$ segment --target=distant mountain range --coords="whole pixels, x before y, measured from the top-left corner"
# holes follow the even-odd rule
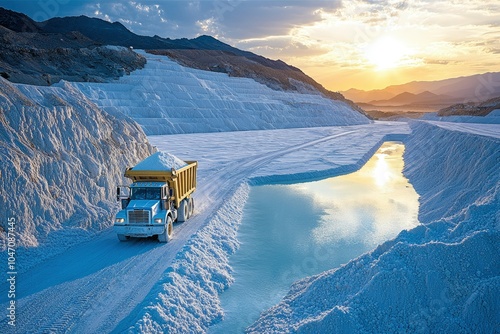
[[[424,91],[424,92],[417,94],[406,92],[401,93],[389,99],[385,100],[374,100],[367,103],[372,105],[391,106],[397,106],[413,104],[422,104],[445,103],[452,102],[456,99],[450,96],[442,94],[438,95],[428,91]]]
[[[321,94],[332,99],[344,101],[362,113],[361,109],[338,92],[329,91],[299,69],[279,60],[272,60],[250,52],[237,49],[210,36],[202,36],[192,39],[183,38],[174,40],[157,36],[142,36],[135,34],[118,22],[111,23],[97,18],[90,18],[85,16],[54,18],[41,22],[36,22],[24,14],[0,8],[0,41],[2,45],[0,52],[0,75],[14,82],[37,84],[51,84],[61,79],[73,81],[102,81],[108,78],[115,78],[143,65],[140,60],[135,59],[131,65],[119,59],[110,61],[109,57],[101,57],[94,52],[87,51],[105,45],[111,45],[129,48],[144,49],[148,51],[169,56],[183,65],[209,71],[224,72],[231,76],[249,77],[274,89],[296,91],[306,93]],[[96,72],[110,68],[124,67],[123,71],[117,69],[99,76]],[[69,54],[78,60],[68,59]],[[85,50],[76,54],[74,50]],[[92,56],[84,57],[88,53],[93,53]]]
[[[416,81],[400,85],[389,86],[383,89],[366,91],[363,90],[351,89],[341,92],[345,97],[363,105],[365,109],[372,107],[423,107],[428,106],[437,110],[445,106],[456,103],[477,102],[500,96],[500,72],[494,72],[435,81]]]

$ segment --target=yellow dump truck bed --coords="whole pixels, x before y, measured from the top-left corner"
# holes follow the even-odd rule
[[[178,169],[171,168],[170,170],[166,169],[156,169],[152,170],[140,169],[133,169],[137,167],[128,168],[125,172],[124,176],[130,179],[134,182],[164,182],[168,183],[170,189],[174,191],[172,199],[175,203],[176,207],[179,207],[181,201],[191,195],[196,190],[197,166],[197,161],[186,161],[186,165]]]

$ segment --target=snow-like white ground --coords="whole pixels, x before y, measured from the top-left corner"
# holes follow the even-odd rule
[[[276,91],[251,79],[231,77],[223,73],[217,73],[184,67],[164,56],[158,56],[138,51],[148,59],[144,69],[135,71],[113,83],[71,83],[105,111],[120,112],[135,119],[148,135],[245,130],[252,130],[362,124],[369,123],[368,119],[343,102],[322,97],[319,93],[299,94],[292,92]]]
[[[24,332],[51,331],[60,332],[65,329],[71,332],[108,332],[116,328],[126,329],[137,322],[140,329],[150,313],[149,308],[163,290],[164,284],[172,280],[171,275],[175,276],[172,289],[166,289],[175,296],[166,300],[178,305],[161,309],[160,313],[178,311],[177,316],[168,317],[169,324],[161,324],[180,330],[197,331],[206,327],[221,315],[217,295],[231,280],[225,256],[237,247],[236,229],[247,192],[246,182],[252,177],[259,179],[266,178],[277,172],[289,180],[304,179],[308,170],[323,171],[324,177],[360,167],[383,140],[409,134],[409,127],[403,123],[378,123],[358,126],[180,135],[150,137],[151,143],[183,159],[195,159],[199,161],[198,188],[195,194],[197,213],[187,223],[174,225],[175,239],[169,244],[160,244],[154,240],[134,240],[128,243],[120,243],[111,229],[104,231],[91,240],[76,245],[65,252],[38,264],[20,275],[17,287],[18,298],[17,330]],[[189,261],[193,251],[199,256],[207,256],[203,260]],[[188,261],[187,271],[182,274],[182,258]],[[332,168],[331,159],[338,156],[337,167]],[[2,332],[8,328],[4,320],[0,326]],[[163,322],[162,318],[154,317],[154,321]],[[207,251],[201,251],[195,247],[203,247]],[[6,296],[1,296],[3,306]],[[211,293],[201,291],[208,288]],[[276,164],[277,170],[270,169]],[[321,175],[312,173],[315,178]]]
[[[18,283],[19,298],[16,330],[23,332],[138,332],[202,332],[223,316],[217,295],[233,282],[227,257],[239,247],[236,234],[248,190],[247,182],[283,182],[331,176],[359,168],[383,140],[409,135],[410,129],[406,123],[378,123],[360,126],[160,136],[149,138],[153,144],[181,158],[199,159],[199,187],[196,193],[197,213],[189,222],[175,226],[175,240],[163,245],[148,239],[119,243],[111,230],[104,231],[91,240],[77,245],[24,273]],[[347,265],[296,284],[282,303],[267,313],[252,329],[257,332],[301,329],[310,332],[339,328],[363,332],[370,326],[402,331],[402,325],[414,331],[451,326],[464,332],[471,328],[486,330],[498,325],[499,251],[499,187],[498,167],[500,131],[478,134],[479,128],[472,134],[463,129],[416,123],[407,143],[407,173],[423,198],[420,215],[425,226],[406,233]],[[427,208],[436,194],[443,200],[439,208],[453,208],[454,213],[432,209],[432,217],[427,219]],[[463,178],[470,181],[468,196],[461,197]],[[387,310],[405,310],[406,315],[392,314]],[[0,325],[2,332],[9,330],[5,320]],[[454,191],[446,192],[454,181]],[[468,158],[477,162],[470,165]]]
[[[420,220],[423,224],[344,266],[297,283],[281,303],[263,315],[249,331],[258,333],[295,331],[307,333],[339,332],[352,333],[372,332],[374,327],[383,332],[447,332],[450,328],[457,332],[492,332],[500,325],[498,294],[500,287],[500,236],[499,232],[500,192],[499,167],[500,125],[490,125],[483,132],[480,126],[417,122],[412,125],[413,132],[406,141],[406,173],[421,196]],[[190,240],[135,313],[129,317],[118,329],[126,330],[128,325],[135,323],[129,332],[202,332],[223,317],[217,295],[232,282],[231,270],[228,266],[228,257],[237,247],[236,231],[241,217],[241,208],[248,191],[247,185],[237,186],[231,176],[247,174],[252,182],[283,182],[318,176],[329,176],[344,172],[349,165],[359,167],[367,154],[384,136],[368,130],[377,128],[388,134],[408,132],[405,124],[379,123],[371,126],[299,130],[313,137],[329,132],[329,137],[302,144],[294,142],[302,136],[296,134],[286,138],[280,137],[287,131],[273,131],[267,134],[288,145],[275,147],[269,153],[253,155],[250,159],[242,159],[242,155],[259,151],[255,144],[260,143],[264,152],[277,144],[262,132],[257,136],[251,132],[245,137],[232,137],[231,133],[223,134],[220,149],[210,146],[209,142],[219,142],[209,135],[180,135],[184,142],[200,143],[202,138],[208,139],[197,150],[205,153],[205,163],[211,172],[200,177],[210,190],[200,189],[202,203],[210,203],[203,193],[210,194],[210,198],[229,197],[213,219]],[[234,148],[223,168],[212,168],[214,157],[224,157],[230,146]],[[151,141],[160,147],[166,147],[171,137],[152,137]],[[218,171],[228,173],[225,184],[211,177]],[[344,167],[330,168],[331,162],[323,162],[325,158],[343,162]],[[185,147],[174,153],[181,155]]]

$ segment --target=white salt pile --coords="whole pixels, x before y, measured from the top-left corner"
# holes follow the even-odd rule
[[[188,165],[186,164],[187,163],[173,155],[163,151],[161,151],[153,154],[136,165],[132,170],[169,170],[173,168],[175,169],[179,169]]]

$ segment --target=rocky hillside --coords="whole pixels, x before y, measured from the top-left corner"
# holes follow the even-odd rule
[[[79,81],[102,82],[112,80],[144,66],[146,60],[128,48],[104,46],[76,31],[62,32],[46,32],[39,24],[23,14],[17,13],[0,8],[0,42],[2,46],[0,53],[0,75],[12,82],[39,85],[50,85],[64,79],[70,81]]]
[[[472,102],[456,104],[446,108],[440,109],[437,113],[438,116],[486,116],[492,111],[496,109],[500,109],[500,95],[499,97],[493,98],[483,102],[476,103]]]
[[[8,218],[14,218],[18,245],[27,247],[41,244],[53,232],[64,228],[79,231],[98,231],[110,226],[116,209],[115,186],[125,181],[122,177],[125,167],[133,165],[154,151],[139,126],[129,118],[119,114],[113,115],[100,109],[77,90],[64,82],[51,87],[34,86],[13,84],[0,77],[0,175],[0,229],[7,230]],[[6,233],[0,233],[0,240],[6,237]]]

